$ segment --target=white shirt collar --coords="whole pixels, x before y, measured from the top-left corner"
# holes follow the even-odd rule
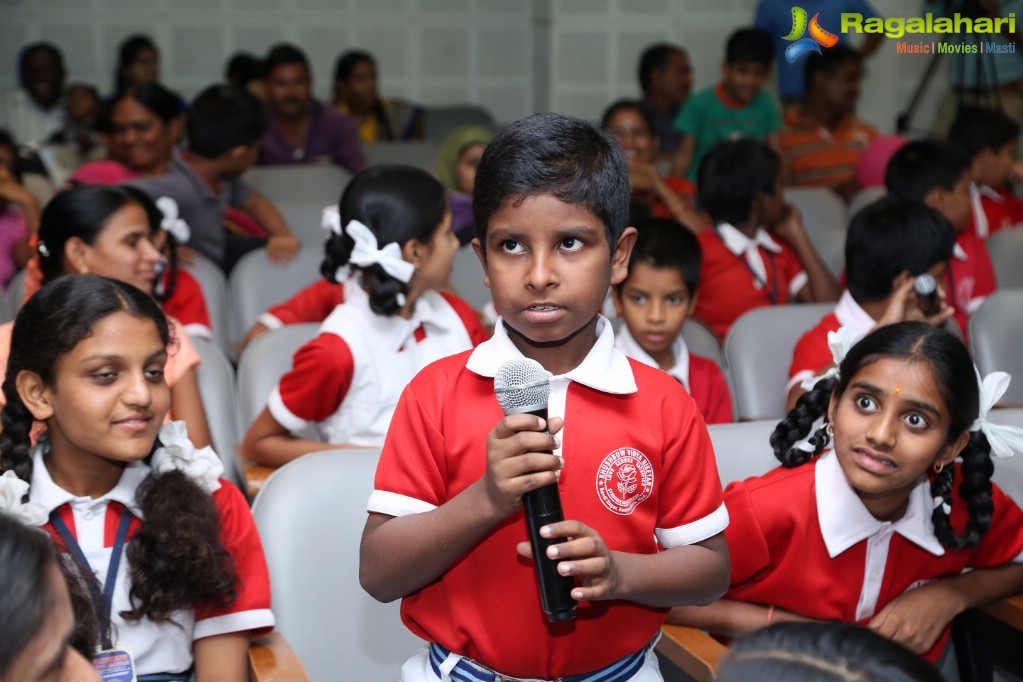
[[[659,364],[648,354],[632,336],[627,327],[623,325],[616,334],[615,347],[626,355],[642,363],[655,368],[659,368]],[[679,380],[689,392],[689,352],[683,336],[679,334],[672,346],[672,350],[674,357],[674,366],[667,373]]]
[[[875,327],[877,323],[853,298],[847,289],[842,294],[834,312],[840,325],[851,329],[855,333],[864,335]]]
[[[977,235],[983,238],[987,238],[989,231],[989,227],[986,214],[983,208],[982,197],[986,197],[998,203],[1002,203],[1003,199],[994,189],[986,185],[980,185],[971,182],[969,186],[969,190],[971,201],[971,207]]]
[[[151,470],[149,466],[141,461],[132,462],[127,465],[114,488],[99,498],[78,497],[63,489],[53,481],[44,462],[44,453],[49,449],[44,440],[33,448],[33,469],[29,492],[30,500],[42,504],[49,513],[67,503],[93,505],[99,502],[117,501],[128,508],[135,517],[142,519],[141,510],[136,500],[136,491],[139,486],[149,475]]]
[[[961,245],[957,241],[954,245],[953,253],[953,257],[958,260],[964,262],[968,260],[968,255]]]
[[[575,368],[560,376],[603,392],[615,394],[627,394],[637,392],[637,388],[630,364],[626,356],[614,347],[614,334],[610,321],[599,315],[596,328],[597,337],[593,346],[580,364]],[[510,360],[524,357],[508,336],[502,319],[498,318],[493,336],[473,351],[466,364],[467,369],[481,376],[494,377],[501,365]]]
[[[753,238],[749,238],[729,223],[721,223],[715,227],[727,249],[737,256],[744,259],[753,273],[756,287],[761,289],[767,282],[767,273],[760,251],[761,247],[772,253],[780,253],[782,248],[769,234],[763,227],[758,227]]]
[[[926,477],[922,477],[910,494],[909,501],[905,514],[896,522],[882,522],[870,514],[847,480],[834,452],[830,451],[821,456],[816,462],[815,469],[816,500],[819,525],[830,557],[834,558],[858,543],[876,534],[886,526],[926,551],[936,556],[944,556],[945,550],[935,536],[931,520],[932,502]]]
[[[431,290],[425,292],[417,299],[411,319],[406,319],[398,315],[378,315],[370,309],[368,293],[362,288],[361,276],[356,276],[344,283],[345,304],[358,307],[364,311],[367,325],[374,340],[374,345],[388,352],[397,352],[402,349],[420,326],[427,327],[427,334],[443,334],[451,331],[435,321],[444,317],[437,312],[439,306],[447,305],[441,295]]]

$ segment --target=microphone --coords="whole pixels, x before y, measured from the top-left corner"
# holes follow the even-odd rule
[[[557,571],[557,562],[547,558],[546,549],[556,543],[556,539],[543,538],[539,532],[541,527],[564,519],[559,492],[556,484],[551,484],[523,495],[523,503],[542,606],[549,622],[560,622],[574,619],[577,604],[570,594],[575,582],[572,577],[560,575]],[[495,395],[505,415],[529,413],[547,420],[547,405],[550,390],[547,371],[536,361],[524,358],[505,362],[498,370],[494,380]]]

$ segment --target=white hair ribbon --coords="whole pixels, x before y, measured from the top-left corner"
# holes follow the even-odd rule
[[[153,470],[157,475],[171,471],[180,471],[195,482],[199,487],[211,494],[220,488],[219,480],[224,470],[223,463],[209,445],[198,450],[189,440],[185,421],[171,421],[162,425],[159,434],[160,447],[153,453],[150,464]]]
[[[933,509],[938,509],[940,506],[946,515],[951,514],[951,506],[943,497],[939,496],[935,496],[933,499]]]
[[[29,483],[18,478],[14,471],[9,470],[0,477],[0,512],[7,513],[23,523],[32,526],[42,526],[48,519],[48,514],[45,507],[37,502],[22,503],[22,499],[29,489]]]
[[[161,212],[163,216],[161,223],[161,227],[173,236],[179,244],[186,244],[190,238],[190,226],[179,215],[179,208],[177,202],[171,197],[164,196],[156,199],[155,204]]]
[[[339,211],[337,205],[332,205],[324,208],[322,212],[321,223],[321,228],[327,232],[338,235],[342,235],[342,226]]]
[[[1019,427],[996,424],[989,421],[987,417],[992,408],[1006,391],[1012,378],[1008,373],[1000,371],[993,372],[982,378],[978,369],[975,366],[980,394],[980,407],[978,417],[970,427],[970,431],[981,431],[987,438],[992,454],[997,457],[1004,458],[1010,457],[1016,452],[1023,452],[1023,430]]]
[[[822,374],[808,378],[802,382],[801,387],[806,391],[812,390],[818,382],[839,376],[839,366],[853,346],[861,340],[864,334],[855,332],[850,328],[840,326],[839,330],[828,332],[828,343],[833,359],[833,366]]]
[[[368,227],[356,220],[348,221],[344,229],[354,240],[354,246],[349,260],[351,264],[363,267],[367,267],[375,264],[379,265],[391,276],[404,283],[409,283],[415,271],[415,266],[402,258],[400,246],[395,242],[388,243],[382,248],[378,248],[378,243],[376,237]]]

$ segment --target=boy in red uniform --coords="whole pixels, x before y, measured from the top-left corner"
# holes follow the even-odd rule
[[[652,646],[670,604],[705,603],[723,593],[729,566],[721,535],[727,523],[709,437],[693,402],[674,378],[618,353],[609,322],[598,314],[609,286],[624,280],[636,230],[626,227],[629,198],[627,163],[614,140],[586,121],[544,113],[523,120],[495,137],[479,164],[474,192],[475,246],[500,317],[493,338],[475,349],[430,364],[404,389],[383,448],[361,549],[361,578],[364,588],[381,601],[402,598],[402,619],[413,632],[432,643],[403,666],[402,681],[537,679],[661,680]],[[560,541],[548,550],[560,573],[578,579],[570,593],[579,606],[575,620],[548,624],[542,611],[521,508],[522,494],[557,483],[567,520],[543,527],[541,534]],[[527,414],[504,416],[494,396],[493,377],[505,360],[535,359],[551,374],[547,421]]]
[[[701,166],[698,185],[700,201],[713,220],[713,228],[698,235],[703,254],[699,299],[693,315],[704,323],[722,340],[736,319],[753,308],[796,302],[836,301],[841,290],[809,239],[798,208],[784,203],[779,176],[781,164],[779,155],[762,143],[747,138],[720,144],[709,153]]]
[[[636,244],[631,256],[627,278],[612,289],[612,298],[617,316],[624,320],[625,326],[616,333],[616,347],[631,358],[666,371],[683,385],[693,398],[707,424],[734,422],[731,396],[723,372],[712,360],[689,352],[682,334],[682,327],[696,305],[700,277],[701,251],[696,237],[674,220],[649,219],[638,224]]]
[[[949,302],[955,310],[955,319],[964,340],[968,343],[968,319],[997,288],[993,264],[984,241],[971,227],[970,160],[953,145],[930,141],[916,141],[906,145],[893,156],[886,170],[886,183],[889,193],[907,200],[919,201],[939,211],[949,220],[956,232],[956,245],[953,256],[944,275],[945,289]]]

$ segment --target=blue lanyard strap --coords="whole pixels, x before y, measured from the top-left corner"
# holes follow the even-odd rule
[[[122,512],[110,558],[104,587],[101,593],[98,580],[78,542],[62,519],[58,515],[56,510],[52,511],[49,518],[51,524],[61,537],[66,547],[78,564],[84,580],[93,597],[99,621],[102,648],[108,650],[112,648],[112,603],[114,589],[132,515],[126,507]]]
[[[768,292],[769,298],[771,305],[777,305],[779,290],[777,269],[773,254],[765,248],[763,251],[767,258],[771,272],[770,276],[771,282],[764,282],[758,274],[753,269],[746,258],[744,254],[735,254],[728,247],[716,224],[712,229],[717,237],[721,240],[727,250],[738,258],[743,264],[753,277],[755,282],[761,286],[766,287],[770,284]]]

